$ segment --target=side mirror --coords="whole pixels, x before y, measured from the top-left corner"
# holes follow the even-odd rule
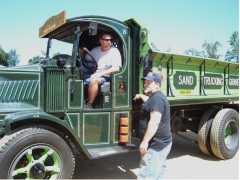
[[[97,34],[97,28],[98,24],[95,22],[90,22],[89,31],[89,35],[92,36]]]

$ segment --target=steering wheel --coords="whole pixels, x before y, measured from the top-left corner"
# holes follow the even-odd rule
[[[83,50],[87,52],[91,57],[93,59],[89,60],[84,57],[82,57],[81,62],[82,60],[82,65],[87,69],[88,73],[93,73],[97,70],[98,66],[98,64],[96,60],[93,56],[92,54],[87,48],[83,47]]]

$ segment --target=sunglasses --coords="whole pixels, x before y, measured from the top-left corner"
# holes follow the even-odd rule
[[[110,42],[114,39],[100,39],[106,42],[110,41],[108,42]]]

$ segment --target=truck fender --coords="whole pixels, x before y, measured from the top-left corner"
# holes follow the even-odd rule
[[[66,127],[66,128],[70,130],[69,127],[69,125],[64,122],[60,119],[56,117],[46,113],[37,111],[36,112],[32,112],[33,111],[29,112],[18,112],[10,114],[7,115],[4,119],[3,123],[5,127],[4,129],[6,134],[10,132],[11,131],[11,127],[10,125],[17,122],[31,119],[32,121],[40,119],[44,119],[55,122],[61,125]]]
[[[9,114],[5,117],[3,122],[5,135],[6,134],[10,132],[11,132],[11,124],[14,123],[21,121],[25,121],[31,119],[32,121],[42,119],[46,119],[46,120],[54,122],[67,129],[74,139],[77,144],[77,146],[80,146],[81,148],[88,157],[91,158],[91,156],[78,137],[75,131],[73,130],[68,122],[52,115],[43,112],[35,111],[37,112],[32,112],[32,111],[30,112],[18,112],[10,114]]]

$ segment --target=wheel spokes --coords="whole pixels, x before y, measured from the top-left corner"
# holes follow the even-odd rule
[[[36,179],[36,177],[34,177],[35,173],[41,171],[42,175],[41,173],[42,178],[47,179],[55,179],[57,178],[60,171],[60,161],[59,157],[56,152],[52,149],[48,147],[44,146],[44,147],[40,146],[35,148],[30,148],[21,153],[19,157],[14,164],[11,174],[13,178],[28,179]]]

